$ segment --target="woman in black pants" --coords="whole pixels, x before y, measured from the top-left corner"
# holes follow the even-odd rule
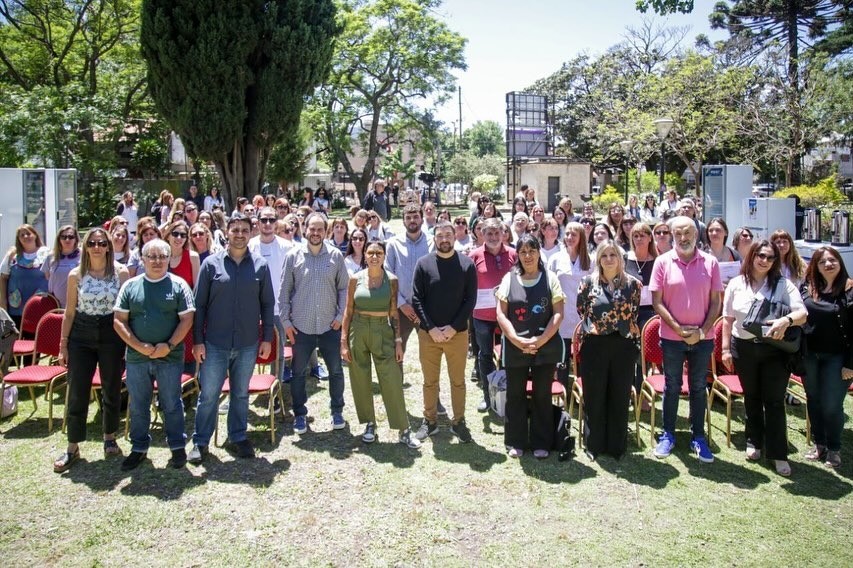
[[[113,247],[109,234],[101,228],[93,228],[83,238],[83,252],[80,265],[71,271],[68,281],[66,310],[62,328],[59,363],[68,367],[67,449],[54,463],[54,472],[63,473],[80,457],[79,444],[86,439],[86,426],[92,380],[97,366],[99,370],[102,386],[103,441],[105,457],[122,453],[116,441],[120,412],[121,377],[124,369],[125,345],[113,329],[113,309],[120,287],[128,278],[128,268],[115,262]]]
[[[548,457],[553,441],[555,429],[551,401],[551,386],[554,379],[557,363],[564,361],[564,345],[558,333],[563,314],[564,297],[556,275],[545,269],[540,254],[540,244],[536,237],[526,233],[520,237],[517,244],[518,261],[515,268],[504,276],[496,294],[498,300],[497,321],[502,331],[502,359],[507,375],[505,441],[511,458],[521,457],[529,441],[535,457],[541,459]],[[529,377],[532,381],[533,391],[529,422],[526,384]]]
[[[792,474],[787,458],[788,449],[785,405],[784,401],[790,373],[787,368],[788,354],[761,339],[743,328],[743,323],[755,299],[766,299],[784,304],[791,309],[788,316],[763,322],[761,333],[763,337],[782,339],[788,327],[801,325],[807,321],[807,312],[797,287],[781,274],[781,256],[777,247],[766,239],[753,244],[743,262],[740,275],[729,282],[725,290],[723,307],[722,362],[729,371],[735,370],[743,386],[746,421],[746,460],[759,460],[763,456],[773,460],[777,474],[787,477]]]
[[[597,246],[595,268],[592,274],[583,278],[578,291],[577,308],[581,318],[580,376],[583,377],[585,417],[584,437],[587,456],[592,460],[604,453],[618,459],[626,452],[629,398],[640,335],[637,321],[642,285],[640,281],[626,273],[624,260],[619,247],[614,241],[608,240]]]

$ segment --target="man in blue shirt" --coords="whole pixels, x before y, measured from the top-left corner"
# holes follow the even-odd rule
[[[274,326],[273,321],[274,295],[269,267],[265,259],[248,251],[248,242],[251,235],[250,219],[236,213],[229,220],[227,225],[228,249],[210,255],[201,266],[195,293],[194,356],[201,366],[199,380],[201,390],[196,415],[192,449],[188,457],[189,463],[200,464],[208,452],[210,438],[214,431],[218,414],[217,403],[227,373],[230,384],[230,402],[228,414],[228,438],[239,457],[254,458],[254,450],[246,435],[248,414],[248,386],[257,357],[266,358],[270,353]],[[262,340],[258,348],[258,332],[259,320],[262,327]]]

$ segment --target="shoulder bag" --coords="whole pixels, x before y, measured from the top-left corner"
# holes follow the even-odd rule
[[[775,339],[768,337],[764,337],[762,327],[768,321],[782,318],[790,314],[791,310],[779,290],[780,286],[784,286],[784,278],[780,278],[771,292],[770,298],[755,298],[742,324],[742,328],[766,343],[775,347],[783,352],[791,354],[799,351],[802,337],[802,328],[798,326],[791,326],[787,328],[783,339]]]

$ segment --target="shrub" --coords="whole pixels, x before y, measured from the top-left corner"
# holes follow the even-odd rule
[[[621,191],[609,184],[602,193],[593,197],[589,203],[592,205],[596,213],[602,214],[607,212],[611,203],[615,202],[624,205],[624,190]]]
[[[836,176],[833,175],[823,179],[814,186],[803,185],[780,189],[773,194],[773,197],[782,198],[792,195],[797,195],[800,199],[800,206],[807,208],[815,208],[831,207],[846,201],[846,197],[838,188]]]

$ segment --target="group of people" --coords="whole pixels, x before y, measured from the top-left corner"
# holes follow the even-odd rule
[[[345,429],[343,363],[347,364],[362,440],[368,444],[378,439],[370,364],[375,368],[388,421],[401,444],[414,449],[439,430],[441,360],[445,358],[450,387],[451,431],[463,443],[473,439],[465,420],[466,358],[473,351],[482,388],[479,412],[491,408],[488,378],[495,369],[495,338],[501,343],[500,365],[506,370],[505,442],[509,456],[546,458],[555,443],[550,384],[555,376],[567,385],[573,374],[584,378],[586,452],[592,460],[605,453],[620,458],[626,451],[629,392],[643,381],[638,365],[641,330],[652,317],[659,316],[664,375],[663,430],[653,454],[664,459],[674,450],[676,420],[684,373],[689,386],[691,449],[703,463],[714,460],[704,432],[709,360],[713,353],[715,321],[722,313],[721,362],[743,382],[748,459],[769,458],[781,475],[788,475],[784,397],[790,371],[778,349],[741,325],[757,297],[782,302],[787,316],[764,322],[763,338],[782,339],[789,327],[802,327],[804,380],[815,443],[805,457],[839,466],[844,397],[853,377],[849,356],[853,334],[853,284],[837,250],[822,246],[806,266],[796,253],[791,236],[779,230],[768,240],[753,242],[747,230],[739,229],[730,240],[724,219],[700,222],[684,199],[668,222],[632,221],[621,204],[612,204],[601,223],[587,210],[578,216],[567,199],[546,215],[529,191],[512,205],[516,216],[511,226],[487,196],[475,198],[470,216],[452,216],[431,202],[403,206],[403,235],[376,234],[384,219],[375,209],[353,209],[350,221],[303,205],[293,210],[287,200],[245,205],[217,227],[224,240],[200,252],[193,248],[196,239],[216,240],[201,219],[174,219],[163,228],[154,217],[137,217],[135,232],[122,214],[80,239],[74,226],[61,227],[51,252],[31,225],[20,226],[15,246],[0,263],[0,306],[19,319],[26,299],[38,292],[53,293],[65,309],[60,361],[69,368],[68,446],[53,468],[65,472],[79,457],[79,443],[84,440],[91,382],[97,366],[103,388],[104,454],[121,454],[117,441],[122,373],[130,394],[131,450],[121,467],[132,470],[147,458],[154,380],[174,467],[204,462],[215,426],[223,382],[229,377],[228,439],[238,457],[255,455],[247,433],[248,385],[256,360],[289,342],[294,352],[290,367],[278,366],[281,379],[289,382],[287,405],[298,435],[309,433],[306,380],[322,356],[329,384],[331,429]],[[402,362],[412,332],[416,329],[423,380],[423,420],[412,428],[406,408]],[[190,453],[186,452],[181,378],[188,360],[198,365],[200,390]],[[740,262],[737,276],[725,283],[720,265]],[[123,214],[134,208],[132,196],[123,199]],[[574,341],[580,366],[570,369]],[[600,226],[610,230],[603,239],[595,236]]]

